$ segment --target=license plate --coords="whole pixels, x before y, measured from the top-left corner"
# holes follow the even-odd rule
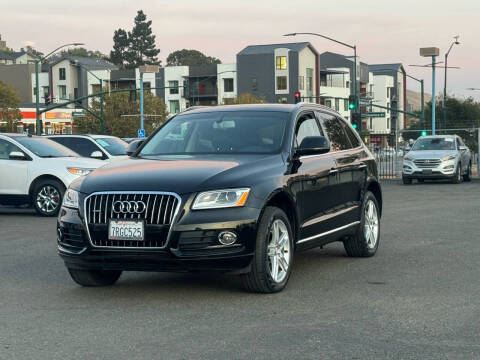
[[[424,169],[423,172],[425,174],[432,174],[432,170],[430,169]]]
[[[108,237],[109,240],[116,240],[139,241],[144,241],[144,225],[143,221],[123,220],[111,220],[109,224]]]

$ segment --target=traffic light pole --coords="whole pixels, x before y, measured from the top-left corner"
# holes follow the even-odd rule
[[[432,135],[435,135],[435,130],[436,126],[435,121],[436,123],[436,105],[435,86],[436,77],[435,79],[436,72],[435,70],[436,68],[435,64],[436,58],[436,56],[432,56]]]
[[[39,107],[39,64],[40,60],[35,59],[35,86],[36,98],[35,96],[36,104],[36,135],[41,135],[42,133],[42,126],[40,118]]]
[[[103,85],[103,81],[104,80],[100,79],[100,88],[101,92],[100,99],[100,116],[101,130],[101,134],[104,135],[105,133],[104,113],[104,100]]]
[[[355,107],[354,112],[358,112],[359,111],[358,106],[359,106],[359,102],[357,90],[357,58],[356,45],[353,46],[354,54],[354,63],[353,74],[354,80],[353,84],[354,88],[354,99]],[[362,127],[362,120],[360,116],[358,127],[358,132],[361,133]]]
[[[140,129],[143,130],[144,128],[144,105],[143,86],[143,72],[140,72]]]

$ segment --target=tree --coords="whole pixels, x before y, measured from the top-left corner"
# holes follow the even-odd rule
[[[61,52],[61,56],[70,55],[74,56],[87,57],[93,58],[97,59],[108,60],[108,57],[104,54],[96,50],[94,51],[81,47],[76,47],[70,49],[64,50]]]
[[[113,40],[114,42],[113,49],[110,53],[110,61],[114,64],[118,66],[123,69],[127,62],[127,53],[129,46],[129,40],[127,32],[123,29],[120,28],[114,32]]]
[[[239,95],[236,98],[232,100],[232,104],[250,104],[265,103],[265,99],[262,97],[257,97],[250,93],[243,93]]]
[[[191,66],[198,65],[217,64],[221,64],[221,60],[214,57],[207,56],[199,51],[195,50],[182,49],[172,52],[167,58],[167,66]]]
[[[153,64],[160,65],[160,62],[157,57],[161,50],[155,48],[155,35],[153,35],[151,27],[152,21],[146,21],[147,17],[142,10],[139,10],[134,20],[134,26],[131,32],[128,32],[128,36],[129,46],[126,54],[128,63],[127,68],[135,68],[142,65],[149,64]]]
[[[0,122],[6,122],[5,131],[8,132],[16,132],[16,125],[22,118],[21,114],[18,108],[21,99],[17,92],[10,86],[0,80]]]
[[[128,92],[120,92],[104,96],[104,113],[105,127],[111,129],[111,134],[120,137],[137,137],[137,131],[140,127],[140,116],[121,116],[124,115],[137,115],[139,112],[139,101],[130,102],[130,97]],[[166,120],[167,116],[166,107],[163,101],[149,91],[144,91],[144,113],[150,115],[159,115],[157,116],[147,116],[144,120],[144,125],[147,135],[151,133]],[[76,118],[74,124],[75,133],[100,133],[100,124],[99,120],[89,116],[82,118]],[[98,114],[100,106],[99,100],[95,100],[92,105],[92,111]]]
[[[41,58],[42,58],[44,54],[36,49],[29,45],[28,44],[25,48],[21,48],[20,51],[23,52],[24,52],[34,57]]]

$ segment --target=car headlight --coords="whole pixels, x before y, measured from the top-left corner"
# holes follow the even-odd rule
[[[78,192],[74,190],[68,188],[64,195],[63,200],[62,206],[66,206],[65,207],[78,209]]]
[[[67,170],[69,172],[72,174],[80,176],[85,176],[89,174],[89,173],[93,171],[93,169],[82,168],[68,167]]]
[[[405,155],[404,160],[409,161],[413,161],[413,158],[406,156]]]
[[[442,161],[446,161],[453,160],[458,156],[455,154],[448,156],[442,158]]]
[[[244,206],[248,197],[250,189],[248,188],[239,188],[237,189],[229,189],[210,191],[203,192],[198,195],[197,196],[192,206],[192,209],[212,209],[216,208],[239,207]]]

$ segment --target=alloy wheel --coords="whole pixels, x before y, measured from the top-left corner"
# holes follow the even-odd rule
[[[272,279],[277,283],[279,283],[283,281],[287,275],[290,264],[291,249],[289,235],[287,227],[283,221],[279,219],[275,219],[270,228],[267,248],[268,268]]]
[[[36,203],[38,208],[42,211],[47,214],[54,212],[58,207],[60,203],[60,198],[61,198],[60,194],[56,188],[50,185],[45,185],[47,186],[42,187],[38,193],[36,199]]]
[[[369,199],[365,207],[365,213],[364,232],[365,240],[367,241],[367,245],[369,249],[374,249],[376,245],[378,238],[379,225],[378,224],[378,216],[377,209],[374,202]]]

